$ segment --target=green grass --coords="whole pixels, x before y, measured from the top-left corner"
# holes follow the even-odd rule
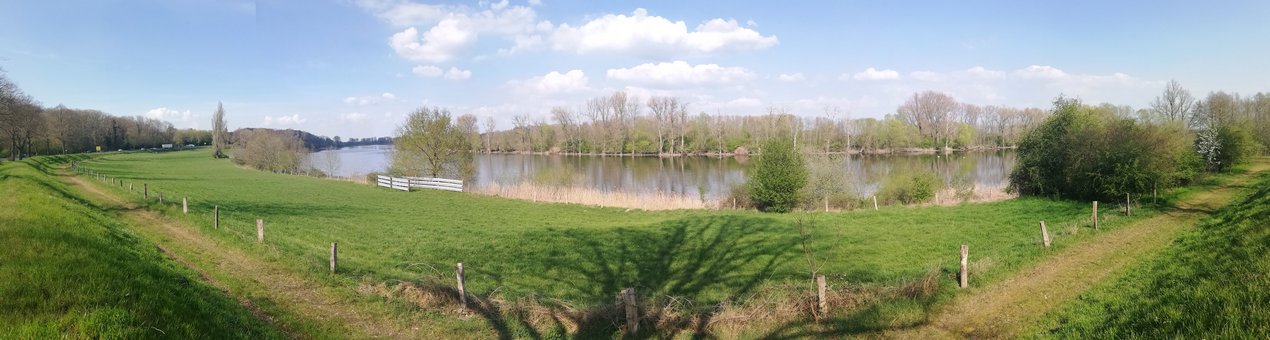
[[[255,318],[244,308],[218,290],[200,282],[198,275],[167,259],[152,245],[139,240],[112,213],[103,211],[56,179],[51,173],[54,168],[72,157],[44,157],[0,164],[0,338],[156,338],[161,337],[194,338],[215,334],[220,338],[279,338],[280,334]]]
[[[1263,174],[1244,199],[1223,209],[1196,228],[1188,231],[1158,257],[1118,279],[1093,290],[1046,318],[1040,335],[1058,338],[1139,338],[1148,339],[1171,338],[1261,338],[1270,333],[1270,175]]]
[[[156,154],[113,154],[85,163],[85,167],[137,184],[148,183],[152,194],[162,190],[169,202],[164,206],[146,203],[172,217],[199,226],[204,233],[317,277],[324,277],[330,241],[340,242],[341,274],[351,286],[366,280],[377,282],[416,281],[423,277],[450,282],[456,261],[465,263],[469,292],[511,300],[528,296],[565,301],[577,307],[609,303],[622,287],[636,287],[641,295],[685,297],[703,309],[725,300],[744,300],[765,287],[806,280],[809,274],[796,223],[801,219],[815,221],[810,246],[832,284],[897,286],[927,274],[933,267],[942,279],[940,298],[953,289],[960,243],[970,244],[974,287],[1005,277],[1024,265],[1037,262],[1047,254],[1040,244],[1038,220],[1047,221],[1057,249],[1097,233],[1089,228],[1089,203],[1027,198],[954,207],[889,208],[841,213],[764,214],[755,212],[670,211],[653,212],[525,202],[470,194],[435,191],[402,192],[357,184],[247,170],[210,157],[205,150]],[[938,298],[917,300],[894,300],[839,316],[853,332],[920,323]],[[1102,204],[1103,228],[1113,228],[1153,212],[1149,209],[1135,209],[1135,218],[1121,218],[1112,204]],[[255,219],[266,220],[266,246],[255,242]],[[212,230],[212,205],[220,205],[222,230]],[[180,197],[190,197],[190,215],[180,215]]]

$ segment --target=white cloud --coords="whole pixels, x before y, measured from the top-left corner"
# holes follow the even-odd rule
[[[1068,74],[1061,70],[1051,66],[1046,66],[1032,65],[1025,68],[1014,71],[1014,75],[1023,79],[1060,79],[1067,78]]]
[[[766,37],[754,30],[742,27],[734,20],[717,18],[701,23],[692,31],[688,31],[687,26],[683,21],[674,21],[658,16],[649,16],[646,9],[638,8],[629,16],[621,14],[609,14],[575,27],[562,23],[551,36],[552,46],[555,50],[570,51],[581,54],[599,52],[654,57],[712,54],[723,52],[764,49],[778,44],[778,37],[770,35]]]
[[[357,5],[395,26],[403,26],[430,24],[437,22],[446,16],[452,9],[442,5],[421,4],[402,0],[356,0]]]
[[[897,71],[888,69],[878,70],[872,67],[869,67],[863,71],[852,75],[851,78],[857,80],[888,80],[899,79],[899,75]],[[842,79],[846,77],[845,73],[840,79]]]
[[[281,116],[277,117],[269,116],[265,116],[264,123],[265,126],[271,126],[275,125],[282,126],[289,126],[302,125],[308,120],[304,118],[297,114],[294,114],[289,116]]]
[[[415,75],[432,78],[441,76],[444,72],[441,68],[431,65],[420,65],[413,68],[412,71]]]
[[[148,111],[144,114],[148,118],[157,119],[172,122],[188,122],[197,116],[189,110],[181,111],[164,107],[160,107]]]
[[[800,72],[799,73],[789,74],[780,74],[778,78],[782,81],[787,82],[795,82],[805,80],[805,75]]]
[[[465,80],[470,78],[472,73],[470,70],[461,70],[455,67],[451,67],[444,75],[445,78],[451,80]]]
[[[965,74],[975,78],[986,79],[1001,79],[1006,76],[1005,72],[1001,71],[985,69],[984,67],[980,66],[975,66],[965,71]]]
[[[731,100],[725,103],[725,106],[730,107],[759,107],[762,103],[759,99],[746,97],[742,97]]]
[[[716,64],[707,64],[691,65],[684,61],[676,61],[669,63],[646,63],[631,68],[611,69],[607,71],[608,78],[629,82],[643,84],[653,84],[669,86],[687,86],[713,84],[726,84],[750,79],[754,77],[753,73],[743,67],[723,67]]]
[[[491,9],[496,10],[501,10],[505,8],[509,5],[509,1],[507,0],[502,0],[496,3],[492,3],[490,6]]]
[[[345,114],[341,115],[340,120],[341,122],[345,122],[356,123],[363,121],[368,115],[358,112],[352,112]]]
[[[940,73],[928,71],[913,71],[915,72],[910,72],[909,77],[916,80],[932,82],[941,81],[945,80],[946,76]]]
[[[344,98],[343,103],[364,106],[373,105],[377,105],[381,103],[395,101],[397,97],[394,93],[386,92],[379,95],[353,96]]]
[[[510,81],[509,85],[526,92],[544,95],[574,93],[588,90],[588,79],[584,72],[580,70],[575,69],[564,73],[553,71],[543,76],[535,77],[522,81]]]
[[[398,55],[408,60],[419,62],[439,63],[448,61],[456,57],[459,52],[476,41],[478,35],[464,18],[451,15],[421,35],[415,27],[410,27],[393,35],[389,40],[390,45]]]

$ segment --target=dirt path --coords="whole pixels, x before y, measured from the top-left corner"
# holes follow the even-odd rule
[[[1112,230],[1078,244],[1065,248],[1046,261],[1020,271],[1012,277],[961,295],[935,315],[926,326],[902,331],[884,332],[882,336],[896,338],[1011,338],[1023,335],[1019,333],[1039,320],[1049,311],[1060,306],[1103,281],[1167,247],[1179,232],[1196,224],[1205,216],[1228,203],[1236,192],[1237,186],[1246,184],[1256,173],[1270,169],[1270,163],[1262,161],[1257,163],[1249,172],[1234,178],[1216,189],[1191,194],[1178,204],[1179,208],[1160,215]]]
[[[259,318],[280,328],[291,336],[299,338],[314,336],[325,337],[429,338],[429,334],[421,334],[419,329],[406,326],[400,318],[381,308],[362,308],[357,301],[335,295],[321,284],[292,273],[288,269],[252,256],[232,247],[221,246],[214,240],[200,233],[197,228],[172,221],[153,211],[144,210],[113,193],[103,190],[89,179],[70,175],[64,177],[68,183],[113,208],[119,208],[121,216],[137,231],[154,240],[162,251],[177,262],[196,271],[209,283],[235,298]],[[335,326],[322,331],[341,331],[347,334],[298,334],[278,320],[298,318],[304,324]],[[263,311],[253,299],[290,309],[295,314],[280,318]],[[235,290],[215,277],[225,277],[252,288],[250,293]],[[191,257],[202,261],[188,261]],[[243,295],[252,295],[250,300]]]

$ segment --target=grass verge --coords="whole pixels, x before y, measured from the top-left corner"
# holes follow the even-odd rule
[[[104,211],[57,179],[54,170],[62,164],[81,157],[66,156],[37,158],[0,164],[0,314],[0,338],[152,338],[163,337],[194,338],[216,333],[219,338],[280,338],[284,336],[222,292],[200,281],[197,274],[169,260],[157,249],[135,236],[112,212]]]
[[[1249,187],[1245,198],[1221,210],[1197,227],[1186,232],[1160,256],[1116,280],[1109,281],[1048,316],[1035,332],[1040,336],[1058,338],[1258,338],[1270,333],[1270,259],[1270,199],[1270,175],[1262,174],[1256,184]]]

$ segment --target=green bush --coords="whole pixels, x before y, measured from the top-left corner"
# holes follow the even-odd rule
[[[904,204],[910,204],[926,202],[933,198],[936,191],[940,189],[939,180],[934,174],[927,172],[915,172],[917,173],[896,174],[889,176],[882,184],[878,192],[878,196],[879,200],[889,203],[898,202]]]
[[[1196,173],[1191,134],[1179,124],[1151,124],[1117,117],[1114,111],[1104,108],[1083,105],[1078,101],[1059,97],[1055,102],[1054,114],[1034,130],[1025,135],[1019,147],[1018,164],[1010,176],[1010,190],[1024,195],[1061,197],[1080,199],[1120,199],[1127,193],[1148,193],[1155,187],[1164,188],[1189,181]]]
[[[795,150],[791,143],[783,138],[776,138],[765,143],[752,171],[748,182],[751,199],[759,210],[767,212],[788,212],[797,204],[800,191],[807,183],[807,172],[802,158]]]

